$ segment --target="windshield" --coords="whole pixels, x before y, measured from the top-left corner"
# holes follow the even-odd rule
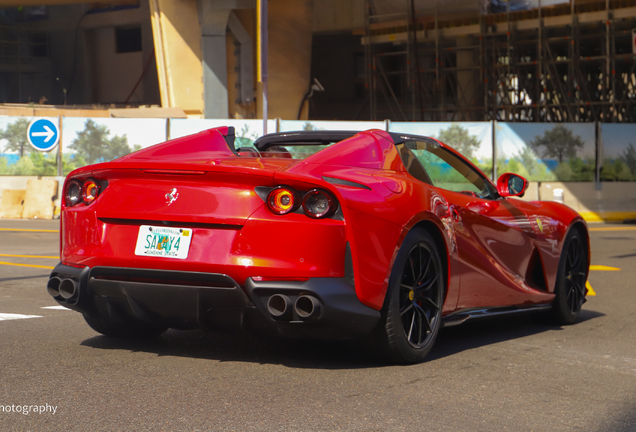
[[[435,142],[421,141],[407,141],[397,146],[407,171],[417,179],[443,189],[470,194],[483,198],[494,199],[495,194],[491,186],[485,178],[465,161],[458,157]]]

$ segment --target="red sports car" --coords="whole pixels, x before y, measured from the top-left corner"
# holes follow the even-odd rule
[[[556,202],[528,202],[513,198],[524,194],[528,182],[517,174],[503,174],[494,185],[477,167],[450,147],[434,139],[375,130],[360,132],[322,131],[280,133],[263,136],[251,147],[235,148],[234,128],[221,127],[147,148],[111,162],[97,164],[73,171],[66,179],[61,220],[61,261],[52,272],[46,288],[58,303],[82,313],[89,326],[101,334],[118,337],[152,337],[170,328],[243,327],[296,337],[339,338],[370,336],[389,360],[400,363],[420,362],[430,350],[441,327],[476,317],[546,309],[562,324],[574,323],[585,300],[590,248],[586,224],[577,212]]]

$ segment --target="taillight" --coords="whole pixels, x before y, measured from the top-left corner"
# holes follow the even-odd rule
[[[92,179],[87,179],[84,183],[82,187],[82,198],[85,204],[88,205],[95,201],[95,200],[99,194],[100,190],[100,186],[96,181]]]
[[[319,218],[325,218],[334,214],[337,209],[337,201],[329,192],[319,189],[313,189],[305,194],[302,203],[303,210],[307,216],[318,219]]]
[[[266,201],[269,208],[274,214],[283,215],[295,211],[300,205],[300,199],[297,192],[290,188],[283,186],[278,186],[270,191]]]
[[[334,196],[328,191],[321,189],[313,189],[303,194],[288,186],[277,186],[269,191],[266,198],[257,189],[257,193],[264,199],[269,210],[278,215],[284,215],[295,211],[302,206],[304,212],[307,216],[317,219],[326,218],[335,214],[338,208],[338,202]]]
[[[65,198],[66,202],[66,205],[70,207],[75,205],[75,204],[79,203],[82,198],[82,188],[79,182],[72,180],[74,181],[70,181],[67,187]]]

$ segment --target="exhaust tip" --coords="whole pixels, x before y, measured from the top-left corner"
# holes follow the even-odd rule
[[[296,313],[300,318],[305,319],[316,316],[320,314],[321,306],[321,302],[316,298],[312,296],[306,295],[301,295],[296,301],[294,307]]]
[[[291,302],[290,298],[288,296],[280,294],[274,294],[268,299],[267,306],[269,312],[273,317],[278,318],[284,315],[290,310]]]
[[[75,282],[71,279],[66,278],[62,280],[59,286],[59,294],[63,299],[68,300],[74,297],[77,293],[77,286]]]
[[[52,297],[56,297],[60,295],[59,288],[61,283],[61,279],[57,277],[51,277],[47,283],[47,291]]]

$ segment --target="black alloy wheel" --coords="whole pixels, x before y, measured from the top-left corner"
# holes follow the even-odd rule
[[[445,280],[441,258],[437,246],[429,233],[420,229],[416,229],[407,236],[398,253],[390,279],[387,295],[382,313],[382,319],[376,330],[376,343],[386,357],[393,362],[405,364],[422,361],[433,345],[441,326],[441,317],[444,295]]]
[[[400,286],[399,303],[399,309],[404,335],[411,346],[417,349],[427,346],[435,334],[435,330],[439,325],[441,317],[441,307],[439,299],[439,284],[435,284],[440,277],[440,269],[436,268],[432,254],[425,243],[419,243],[411,249],[404,269]]]
[[[575,228],[570,230],[566,238],[559,266],[555,290],[555,299],[553,305],[553,314],[559,324],[571,324],[576,321],[583,305],[586,301],[585,297],[587,293],[586,282],[589,263],[588,262],[587,243],[578,229]]]
[[[565,278],[567,302],[571,313],[578,313],[585,301],[585,295],[587,294],[586,283],[586,269],[584,265],[585,259],[583,256],[583,249],[580,244],[580,240],[578,236],[574,236],[569,246],[567,253],[567,257],[565,265]]]

